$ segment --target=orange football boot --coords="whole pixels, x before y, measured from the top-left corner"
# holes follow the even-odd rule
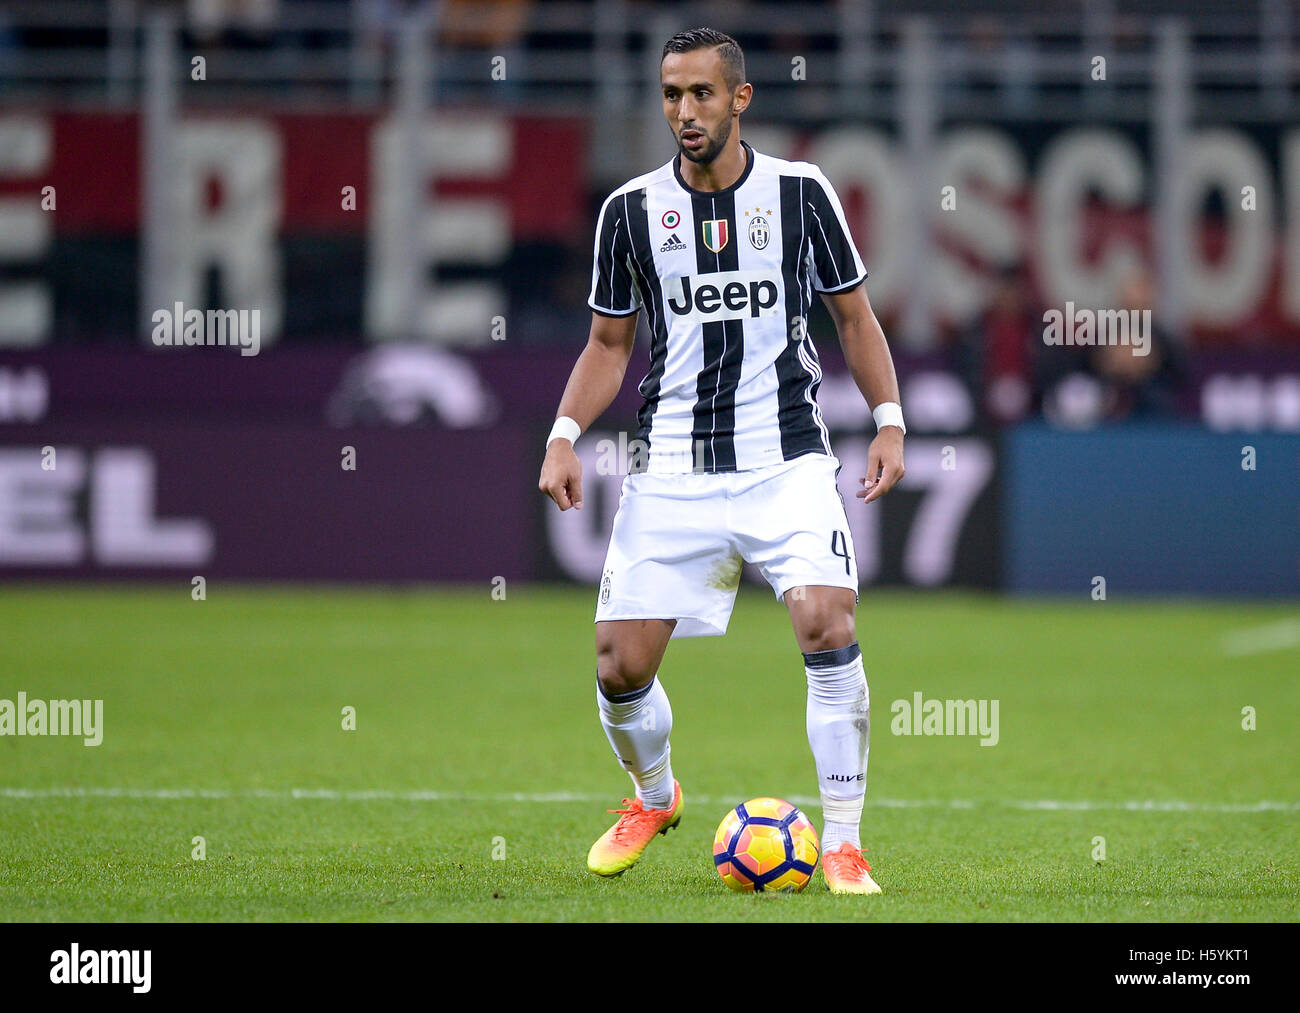
[[[827,884],[831,892],[837,894],[881,894],[883,889],[872,879],[870,866],[861,850],[845,841],[833,852],[828,852],[822,856],[822,864]]]
[[[656,834],[663,835],[680,824],[683,801],[679,783],[674,779],[674,799],[671,809],[645,809],[640,799],[622,799],[623,808],[607,811],[620,814],[620,819],[593,844],[588,856],[588,868],[597,875],[611,877],[620,875],[636,863]]]

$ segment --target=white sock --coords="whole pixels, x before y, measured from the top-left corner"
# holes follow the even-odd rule
[[[632,693],[608,697],[597,681],[597,698],[600,720],[615,754],[634,782],[636,794],[646,808],[671,809],[674,797],[674,784],[670,761],[669,735],[672,727],[672,713],[666,693],[656,675],[646,687]]]
[[[823,854],[833,851],[846,842],[860,848],[860,823],[865,793],[870,727],[869,691],[857,641],[847,647],[803,654],[808,685],[807,734],[816,764],[825,825],[822,837]]]

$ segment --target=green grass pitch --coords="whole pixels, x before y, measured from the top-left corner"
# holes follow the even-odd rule
[[[819,872],[802,895],[731,895],[712,870],[711,836],[730,806],[760,794],[790,798],[820,824],[814,772],[804,733],[805,677],[784,610],[762,589],[743,590],[727,637],[673,642],[660,673],[674,707],[673,764],[685,794],[684,821],[623,877],[604,882],[585,871],[585,853],[631,785],[614,761],[595,716],[591,590],[512,586],[499,602],[487,587],[440,590],[210,586],[207,601],[191,601],[189,588],[12,587],[0,590],[0,699],[102,698],[105,739],[95,748],[65,737],[0,737],[0,920],[224,920],[1296,920],[1300,839],[1300,650],[1266,631],[1295,621],[1295,605],[1091,601],[1024,601],[976,595],[864,592],[857,622],[872,694],[873,728],[864,837],[883,897],[830,897]],[[999,700],[999,740],[891,734],[891,703],[920,691],[927,698]],[[1254,707],[1257,729],[1243,730],[1243,707]],[[355,708],[356,730],[343,730],[343,708]],[[206,860],[193,859],[195,836],[205,838]]]

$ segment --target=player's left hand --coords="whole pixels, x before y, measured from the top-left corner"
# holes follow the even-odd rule
[[[885,426],[871,443],[868,455],[867,476],[859,480],[865,487],[854,494],[868,503],[888,493],[904,475],[903,450],[903,431],[896,426]]]

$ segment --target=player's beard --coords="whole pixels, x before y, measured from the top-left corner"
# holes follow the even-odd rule
[[[730,135],[733,123],[729,117],[720,127],[721,136],[717,138],[698,127],[691,128],[702,133],[706,139],[704,145],[699,152],[692,152],[685,148],[682,144],[680,135],[675,135],[681,155],[697,164],[707,165],[716,159],[723,149]]]

